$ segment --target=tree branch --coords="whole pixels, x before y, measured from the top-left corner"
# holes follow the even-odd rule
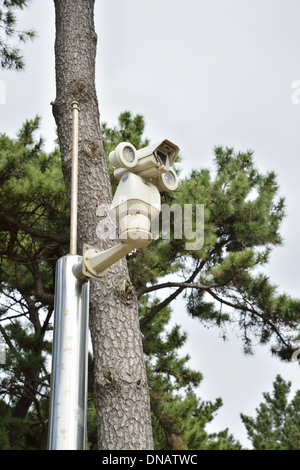
[[[145,294],[145,293],[149,293],[153,291],[158,290],[165,288],[179,287],[186,288],[194,288],[206,290],[212,287],[213,286],[206,286],[202,284],[198,283],[182,282],[168,282],[160,284],[159,284],[148,287],[143,287],[139,289],[138,288],[137,294],[138,298]]]
[[[238,303],[236,304],[221,298],[214,292],[209,288],[208,287],[207,291],[213,298],[219,302],[224,304],[235,309],[236,310],[240,310],[253,315],[260,318],[261,319],[263,323],[268,324],[270,327],[286,347],[290,346],[283,337],[272,321],[268,320],[265,315],[261,314],[258,312],[252,307],[248,307],[244,305],[242,305]]]
[[[140,321],[140,327],[141,329],[158,313],[177,297],[180,295],[185,288],[190,287],[191,284],[202,269],[206,261],[202,260],[200,264],[198,265],[193,273],[187,281],[182,283],[173,283],[180,285],[176,291],[168,297],[162,302],[149,311],[148,314],[143,317]],[[199,289],[200,284],[196,284]],[[156,290],[155,288],[151,290]],[[164,283],[167,284],[169,283]],[[145,289],[147,288],[142,288]]]
[[[48,312],[45,320],[43,324],[41,329],[41,333],[44,335],[49,325],[50,319],[54,310],[53,306],[48,309]]]
[[[40,230],[29,226],[17,220],[13,217],[4,213],[4,212],[0,211],[0,216],[1,220],[12,226],[17,228],[29,234],[43,239],[57,242],[63,244],[67,244],[70,239],[66,236],[56,234],[47,230]]]
[[[40,271],[38,264],[36,260],[32,260],[29,268],[33,275],[34,279],[35,291],[34,295],[36,296],[37,300],[44,304],[52,306],[54,301],[54,295],[45,292],[44,289],[43,283]]]
[[[288,347],[289,345],[280,333],[278,329],[273,322],[267,319],[265,315],[258,313],[253,307],[231,302],[222,298],[212,290],[215,287],[222,287],[220,286],[205,286],[204,284],[189,282],[194,279],[198,273],[198,268],[193,274],[187,282],[168,282],[153,286],[140,288],[137,292],[138,297],[146,293],[165,288],[178,287],[176,291],[159,304],[154,307],[151,311],[140,320],[140,325],[141,329],[160,311],[176,298],[185,288],[192,288],[204,290],[212,296],[216,300],[221,303],[237,310],[240,310],[255,316],[261,319],[263,323],[267,324],[271,329],[274,332],[284,345]]]

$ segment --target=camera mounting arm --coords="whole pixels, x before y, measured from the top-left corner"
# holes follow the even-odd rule
[[[125,256],[134,249],[144,247],[150,244],[152,239],[151,234],[149,234],[148,238],[144,238],[132,241],[131,243],[120,243],[104,251],[100,251],[100,250],[87,244],[83,244],[83,255],[82,260],[73,267],[73,274],[80,280],[84,282],[90,278],[101,280],[106,282],[107,278],[106,277],[108,269],[111,265],[115,263]]]

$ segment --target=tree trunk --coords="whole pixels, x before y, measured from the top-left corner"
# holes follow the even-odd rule
[[[107,283],[99,281],[91,281],[90,305],[90,327],[94,354],[95,404],[97,412],[99,436],[98,445],[99,449],[153,449],[153,444],[148,386],[143,355],[141,336],[138,320],[137,298],[134,292],[128,294],[124,287],[128,281],[127,261],[123,259],[110,268]],[[107,162],[101,140],[99,114],[95,85],[95,64],[97,37],[94,28],[94,0],[54,0],[56,15],[56,34],[55,47],[56,69],[56,98],[53,104],[53,113],[57,124],[63,171],[67,189],[70,195],[71,158],[72,146],[72,101],[79,102],[79,180],[78,209],[78,253],[81,254],[84,242],[102,249],[108,249],[110,244],[97,238],[96,229],[99,219],[96,208],[101,204],[109,204],[112,198]]]

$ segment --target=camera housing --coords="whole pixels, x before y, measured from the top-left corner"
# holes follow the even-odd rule
[[[166,139],[155,144],[136,150],[134,146],[127,142],[123,142],[118,145],[115,150],[110,153],[109,159],[114,169],[114,176],[120,180],[119,184],[112,202],[109,215],[119,222],[120,232],[120,242],[127,243],[133,239],[143,238],[151,240],[150,224],[159,214],[161,205],[160,196],[160,191],[175,191],[178,185],[178,179],[176,173],[171,167],[174,163],[179,152],[178,146]]]
[[[138,175],[131,172],[126,172],[122,177],[115,193],[108,215],[119,222],[120,235],[119,238],[122,243],[131,243],[132,240],[152,240],[150,229],[150,223],[159,215],[161,208],[161,200],[158,188],[153,184],[144,180]]]
[[[157,187],[159,191],[168,192],[174,191],[177,189],[178,185],[178,179],[175,170],[171,168],[170,167],[169,171],[163,173],[158,176],[154,179],[152,181],[153,184]]]
[[[114,169],[114,175],[119,181],[128,170],[146,179],[151,178],[157,179],[161,174],[169,172],[170,168],[174,163],[179,152],[178,146],[166,139],[155,144],[136,150],[132,144],[124,142],[119,144],[114,151],[110,152],[109,159]],[[178,180],[175,171],[172,175],[174,180]],[[172,188],[175,187],[173,183]]]
[[[137,153],[135,147],[131,143],[127,142],[122,142],[117,146],[115,150],[110,153],[109,158],[111,163],[114,168],[119,168],[121,167],[125,169],[130,169],[136,166],[138,160]]]

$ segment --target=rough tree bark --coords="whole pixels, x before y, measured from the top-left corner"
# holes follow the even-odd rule
[[[153,449],[153,444],[148,387],[143,354],[141,336],[138,320],[137,299],[135,293],[124,289],[128,282],[127,260],[123,259],[110,268],[107,284],[91,280],[90,311],[90,327],[94,354],[95,402],[97,411],[99,435],[98,445],[100,449]],[[101,140],[99,112],[95,86],[95,64],[97,37],[94,27],[94,0],[54,0],[56,17],[56,34],[55,47],[56,69],[56,97],[53,103],[53,113],[57,124],[63,171],[67,189],[70,194],[71,157],[72,143],[72,101],[77,101],[80,107],[79,120],[79,162],[78,253],[80,254],[84,242],[106,250],[109,246],[97,238],[96,229],[99,218],[96,211],[99,204],[110,203],[112,196],[107,163]]]

